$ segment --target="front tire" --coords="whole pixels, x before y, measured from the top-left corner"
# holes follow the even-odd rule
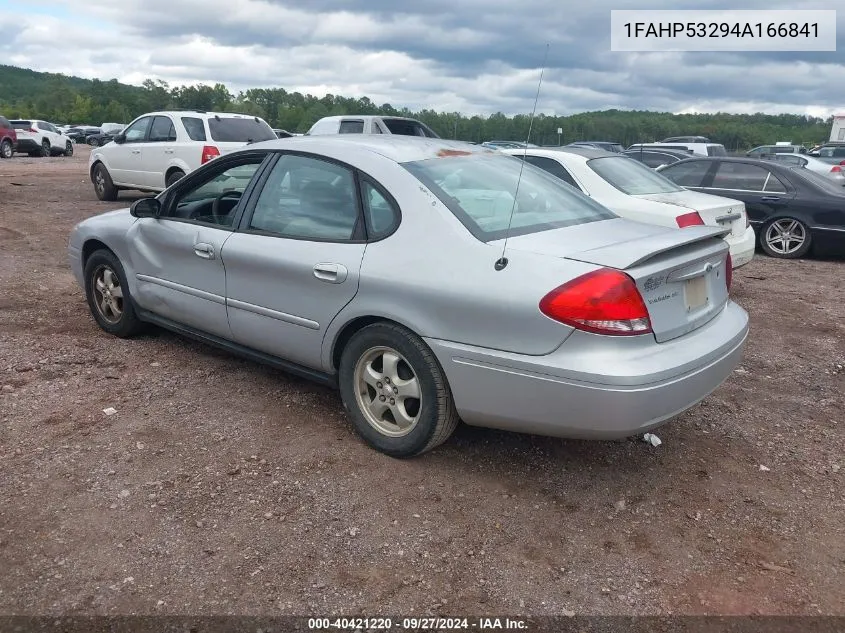
[[[63,154],[65,157],[72,157],[74,152],[73,145],[71,142],[67,142],[65,148],[65,150]]]
[[[40,156],[43,157],[51,157],[51,146],[49,140],[44,140],[41,145]]]
[[[0,144],[0,158],[4,159],[8,159],[12,157],[14,152],[13,146],[10,140],[4,139]]]
[[[392,457],[410,457],[424,453],[445,442],[453,433],[459,420],[447,379],[435,356],[420,338],[403,327],[388,323],[377,323],[366,327],[355,334],[343,350],[339,368],[339,384],[342,399],[356,430],[370,446]]]
[[[805,256],[811,248],[812,237],[809,227],[801,221],[790,217],[780,217],[766,224],[761,232],[760,239],[761,246],[765,253],[773,258],[796,259]]]
[[[122,338],[128,338],[142,331],[144,324],[137,316],[126,280],[126,275],[118,258],[109,250],[101,249],[94,252],[87,260],[84,273],[86,297],[92,314],[96,322],[104,331]]]
[[[93,173],[93,179],[95,192],[99,200],[104,201],[116,201],[119,190],[115,187],[107,169],[101,164],[97,164]]]

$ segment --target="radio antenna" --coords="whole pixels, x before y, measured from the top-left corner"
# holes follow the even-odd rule
[[[508,265],[508,260],[505,256],[506,249],[512,224],[512,221],[515,210],[520,185],[532,129],[540,93],[549,50],[549,44],[547,43],[542,66],[533,108],[531,115],[521,163],[515,190],[514,197],[510,214],[501,256],[494,264],[494,268],[497,272],[502,270]]]

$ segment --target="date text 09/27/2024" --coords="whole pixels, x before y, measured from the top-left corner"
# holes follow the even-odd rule
[[[723,38],[727,37],[748,38],[817,38],[819,34],[819,23],[770,23],[690,22],[633,22],[623,24],[628,38],[676,38],[680,37],[693,38]]]

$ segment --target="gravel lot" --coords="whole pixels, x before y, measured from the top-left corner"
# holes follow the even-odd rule
[[[728,382],[704,402],[657,431],[664,444],[656,449],[641,441],[597,443],[566,441],[462,427],[445,446],[420,458],[399,462],[368,449],[353,433],[334,392],[160,331],[126,342],[99,331],[66,264],[66,240],[72,224],[138,197],[123,194],[119,203],[98,203],[86,174],[88,148],[78,146],[74,158],[0,160],[0,575],[0,612],[22,614],[188,613],[193,614],[583,614],[845,614],[845,312],[845,261],[779,261],[760,256],[735,274],[734,298],[751,313],[752,331],[744,362]]]

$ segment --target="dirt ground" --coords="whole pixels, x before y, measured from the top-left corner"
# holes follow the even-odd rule
[[[137,198],[124,194],[118,203],[98,203],[86,174],[88,148],[78,148],[74,158],[0,160],[0,572],[0,613],[29,614],[444,614],[845,614],[845,261],[778,261],[761,255],[735,274],[734,298],[751,313],[752,330],[743,365],[710,398],[657,431],[664,444],[656,448],[637,440],[604,443],[567,441],[461,427],[448,444],[420,458],[400,462],[370,450],[353,434],[336,393],[161,331],[128,342],[108,336],[96,327],[66,262],[67,235],[74,223]]]

